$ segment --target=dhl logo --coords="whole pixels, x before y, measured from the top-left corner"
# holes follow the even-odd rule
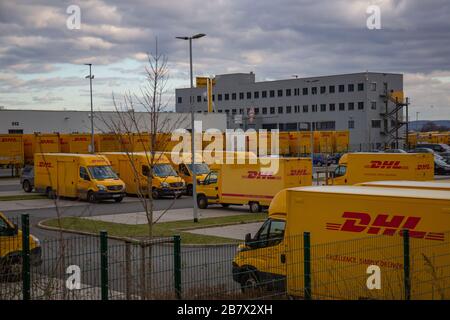
[[[72,141],[78,142],[83,141],[81,142],[85,142],[89,141],[88,138],[84,137],[77,137]]]
[[[308,172],[307,169],[292,169],[289,174],[289,176],[306,176],[310,174]]]
[[[16,142],[19,141],[15,138],[3,138],[2,137],[1,142]]]
[[[274,180],[281,179],[281,177],[277,176],[270,172],[264,172],[252,171],[248,171],[248,174],[242,178],[246,179],[257,179]]]
[[[55,144],[56,142],[55,140],[47,139],[42,139],[38,142],[41,144]]]
[[[344,212],[342,217],[346,219],[344,223],[326,223],[326,229],[334,231],[348,232],[365,233],[375,235],[382,235],[391,236],[398,235],[402,236],[402,230],[408,229],[410,237],[429,240],[444,241],[444,233],[438,233],[414,230],[422,219],[418,217],[394,215],[390,216],[386,214],[378,214],[372,222],[372,218],[368,213],[354,212]]]
[[[94,159],[89,162],[95,164],[101,164],[99,163],[104,164],[106,165],[108,163],[104,160],[98,159]]]
[[[408,166],[403,166],[399,164],[402,162],[398,161],[382,161],[372,160],[374,161],[370,161],[370,164],[365,166],[365,168],[378,169],[408,169]]]
[[[418,170],[431,170],[433,169],[431,165],[429,164],[418,164],[417,169]]]
[[[50,168],[54,167],[51,165],[53,164],[48,162],[42,161],[40,161],[38,165],[38,167],[46,168]]]

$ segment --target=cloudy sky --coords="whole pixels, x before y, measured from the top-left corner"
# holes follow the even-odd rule
[[[189,86],[188,48],[186,41],[176,40],[175,36],[207,33],[207,37],[194,41],[194,70],[196,75],[210,75],[234,72],[255,72],[258,81],[288,78],[295,74],[302,76],[313,76],[366,71],[395,72],[403,73],[405,91],[411,100],[411,115],[420,112],[419,119],[450,119],[450,0],[257,0],[153,0],[107,1],[0,0],[0,105],[10,108],[55,109],[89,109],[89,81],[84,78],[88,71],[84,63],[94,63],[94,104],[97,109],[109,109],[112,105],[111,94],[120,95],[127,91],[136,92],[143,83],[146,53],[154,51],[157,36],[160,52],[167,55],[170,71],[168,99],[174,102],[174,88]],[[366,23],[369,15],[365,10],[374,4],[381,9],[381,29],[369,30]],[[78,5],[81,12],[80,29],[67,29],[67,8],[71,5]]]

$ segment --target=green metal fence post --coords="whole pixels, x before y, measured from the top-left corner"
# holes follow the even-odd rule
[[[305,300],[311,300],[311,265],[310,244],[310,233],[308,232],[304,232],[303,236],[304,256],[304,296]]]
[[[29,214],[22,214],[21,218],[22,226],[22,286],[23,300],[31,300],[31,287],[30,266],[30,245],[29,240],[30,236],[29,227]]]
[[[411,288],[410,267],[410,240],[409,231],[407,230],[403,230],[403,242],[404,264],[404,286],[405,300],[410,300],[411,298]]]
[[[100,231],[100,239],[101,269],[101,300],[108,300],[108,286],[109,288],[108,281],[108,236],[106,231]]]
[[[179,235],[175,235],[173,238],[174,244],[174,280],[175,292],[177,299],[181,299],[181,239]]]

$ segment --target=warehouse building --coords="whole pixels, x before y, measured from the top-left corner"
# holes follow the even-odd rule
[[[11,133],[51,133],[55,132],[62,133],[85,133],[91,131],[90,111],[69,111],[63,110],[59,111],[49,110],[26,110],[0,109],[0,134]],[[190,113],[162,112],[159,116],[158,122],[160,123],[158,131],[165,132],[169,132],[179,128],[190,129]],[[96,133],[103,133],[112,131],[111,126],[112,122],[118,123],[118,116],[117,112],[111,111],[96,111],[94,114],[94,127]],[[226,116],[223,114],[217,114],[195,114],[195,120],[202,121],[202,126],[204,130],[211,128],[215,128],[224,131],[226,128]],[[146,112],[135,112],[135,117],[140,128],[139,131],[149,131],[150,115]],[[127,116],[122,119],[130,119]]]
[[[403,91],[403,74],[365,72],[359,73],[326,76],[255,82],[255,73],[244,73],[216,75],[212,92],[213,112],[219,114],[226,114],[228,128],[278,129],[282,131],[307,130],[350,130],[350,141],[354,150],[360,148],[367,149],[378,148],[388,145],[402,147],[405,130],[404,115],[406,103],[403,105],[403,98],[398,104],[390,98],[390,93]],[[198,86],[192,89],[188,88],[176,89],[176,112],[189,112],[192,102],[196,111],[202,113],[207,112],[206,87]]]

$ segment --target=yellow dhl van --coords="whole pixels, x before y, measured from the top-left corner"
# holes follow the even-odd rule
[[[304,296],[304,257],[303,232],[310,232],[311,292],[313,297],[321,299],[402,299],[404,294],[403,279],[403,230],[407,229],[410,235],[411,293],[413,298],[430,299],[433,295],[450,299],[449,278],[450,251],[448,246],[450,239],[450,192],[446,191],[354,186],[315,186],[286,189],[277,194],[270,205],[268,218],[253,237],[247,233],[245,244],[241,244],[233,262],[233,279],[241,284],[242,289],[259,286],[287,290],[288,295],[300,297]],[[371,290],[367,288],[368,268],[372,265],[379,266],[381,275],[381,289]]]
[[[357,185],[372,187],[395,188],[417,189],[438,190],[443,190],[450,191],[450,181],[416,181],[398,180],[396,181],[375,181],[362,183]]]
[[[184,193],[186,189],[184,180],[180,177],[172,167],[167,156],[162,153],[156,153],[153,157],[153,172],[150,172],[150,164],[152,161],[152,157],[150,153],[141,152],[131,153],[114,152],[110,153],[101,153],[110,161],[113,168],[126,185],[127,193],[134,194],[148,194],[148,177],[152,177],[152,186],[151,195],[155,200],[163,196],[171,196],[179,198]]]
[[[180,161],[175,161],[174,154],[176,153],[168,152],[164,154],[168,157],[173,168],[178,174],[185,182],[186,186],[186,194],[192,197],[193,189],[193,181],[192,158],[190,153],[177,154],[177,159]],[[202,160],[200,153],[196,153],[195,169],[195,173],[197,181],[203,181],[206,177],[210,170],[209,166]],[[181,161],[181,163],[177,162]]]
[[[432,154],[411,154],[379,153],[347,153],[340,158],[339,163],[328,182],[329,185],[351,185],[364,182],[386,180],[419,180],[417,181],[432,180],[434,177],[434,160]]]
[[[20,166],[24,164],[24,157],[23,140],[22,135],[18,134],[0,134],[0,165],[7,165]]]
[[[45,192],[51,198],[58,196],[85,199],[91,202],[106,199],[113,199],[117,202],[122,201],[125,194],[125,184],[117,175],[113,170],[107,158],[101,155],[81,154],[51,153],[36,153],[34,160],[34,184],[36,192]]]
[[[270,158],[271,161],[278,161],[278,171],[271,172],[263,169],[263,165],[260,161],[256,164],[221,164],[219,169],[210,172],[206,178],[201,182],[197,188],[197,200],[199,208],[203,209],[207,208],[209,204],[220,204],[225,207],[232,205],[249,205],[250,212],[260,212],[263,207],[268,207],[270,202],[277,192],[285,188],[297,186],[308,186],[312,185],[312,164],[310,158]]]
[[[0,280],[3,277],[19,277],[22,269],[22,231],[18,229],[17,225],[8,220],[4,214],[0,211]],[[32,235],[29,236],[30,259],[31,265],[39,265],[41,262],[41,248],[39,239]]]

